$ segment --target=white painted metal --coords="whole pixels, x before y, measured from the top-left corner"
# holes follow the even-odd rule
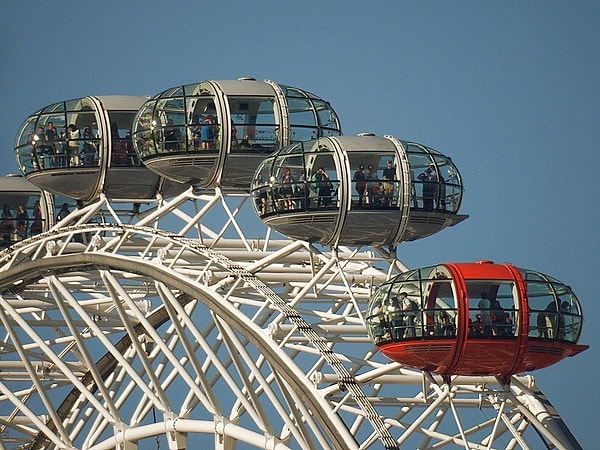
[[[467,448],[579,448],[578,444],[530,376],[514,376],[509,387],[493,377],[455,377],[449,385],[436,376],[407,368],[383,358],[367,337],[362,314],[373,288],[405,267],[382,249],[329,249],[272,236],[250,212],[244,196],[227,197],[218,192],[187,192],[176,198],[143,205],[140,214],[104,198],[70,215],[60,228],[19,243],[0,254],[0,329],[2,333],[0,371],[0,444],[5,448],[220,448],[229,450],[240,448]],[[90,224],[91,217],[104,216],[106,224]]]

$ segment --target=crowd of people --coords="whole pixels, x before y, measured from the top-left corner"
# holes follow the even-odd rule
[[[369,164],[366,169],[361,163],[353,175],[353,180],[358,197],[357,204],[358,208],[368,207],[373,208],[389,208],[398,204],[398,189],[396,171],[392,161],[387,161],[385,166],[381,171],[381,179],[378,175],[378,171],[373,165]],[[413,207],[429,211],[445,211],[445,196],[443,184],[444,180],[435,165],[432,163],[412,181],[411,194]],[[416,184],[421,186],[421,195],[417,195]]]
[[[388,208],[394,206],[394,195],[397,190],[396,183],[396,170],[391,161],[387,161],[386,166],[382,171],[382,176],[380,180],[377,171],[370,163],[365,174],[365,167],[362,163],[354,173],[353,180],[358,197],[357,207],[361,208],[365,207],[380,208]]]
[[[306,171],[302,169],[297,179],[289,167],[284,167],[280,178],[269,177],[266,181],[259,175],[255,183],[257,208],[260,214],[264,215],[270,212],[295,211],[313,208],[327,208],[332,206],[337,194],[337,190],[328,173],[323,167],[319,167],[310,177],[306,177]]]
[[[43,219],[39,201],[36,200],[32,208],[32,215],[31,218],[24,204],[19,204],[14,214],[9,204],[4,204],[0,220],[0,233],[2,237],[2,241],[3,245],[7,245],[15,241],[21,240],[34,235],[41,233],[43,229]]]
[[[31,162],[33,170],[89,166],[97,166],[100,160],[99,149],[100,139],[95,135],[91,126],[85,126],[82,131],[74,124],[65,125],[60,133],[52,121],[45,126],[39,126],[36,132],[29,135],[28,139],[31,146]],[[114,122],[111,126],[112,150],[111,163],[115,166],[127,166],[138,165],[130,131],[125,131],[125,135],[121,137],[118,125]]]
[[[371,326],[377,342],[397,341],[415,338],[430,337],[456,337],[457,310],[437,307],[429,309],[420,307],[415,300],[411,300],[405,291],[390,297],[374,307],[368,320]],[[489,298],[487,293],[482,293],[477,306],[469,310],[468,327],[468,338],[507,338],[515,336],[515,311],[503,308],[497,298]],[[566,300],[558,304],[553,301],[542,311],[531,311],[532,322],[529,326],[531,337],[561,340],[568,339],[566,321],[570,313],[569,304]]]
[[[567,337],[567,330],[566,326],[565,315],[570,313],[570,306],[568,302],[563,300],[557,308],[557,303],[551,300],[543,311],[538,311],[536,319],[537,337],[547,339],[555,339],[562,340]]]
[[[479,308],[474,320],[469,319],[469,335],[475,337],[487,337],[510,336],[514,335],[513,322],[511,315],[502,308],[498,299],[488,297],[487,293],[481,292],[477,307]]]
[[[419,337],[456,337],[456,310],[439,307],[422,309],[415,300],[410,299],[406,292],[401,292],[397,295],[392,296],[373,308],[370,320],[374,327],[374,334],[378,342],[389,341],[395,341]],[[486,338],[514,336],[513,318],[509,312],[503,309],[497,299],[490,299],[483,293],[476,309],[471,310],[469,314],[474,314],[474,318],[468,317],[468,336],[474,338]]]
[[[53,168],[68,167],[84,165],[93,165],[97,160],[96,149],[97,145],[93,137],[91,127],[86,126],[82,132],[73,124],[65,125],[59,133],[53,122],[48,122],[46,128],[39,126],[35,134],[30,137],[32,165],[33,169],[38,170]]]
[[[307,178],[305,169],[295,173],[288,167],[284,167],[280,178],[270,176],[268,180],[258,179],[254,187],[258,189],[257,205],[261,215],[271,212],[293,211],[332,206],[336,200],[338,180],[332,180],[326,169],[319,167]],[[360,164],[353,174],[352,181],[353,186],[352,207],[358,209],[384,209],[397,207],[400,188],[394,163],[390,159],[380,171],[371,164],[367,165]],[[429,211],[444,209],[445,202],[442,197],[443,189],[439,187],[441,178],[434,164],[430,164],[412,183],[412,201],[413,207]],[[417,197],[415,184],[422,185],[422,195]]]
[[[408,293],[404,291],[392,296],[373,308],[371,316],[369,320],[373,326],[376,342],[391,341],[397,341],[406,339],[410,339],[423,336],[421,309],[415,301],[409,298]],[[441,336],[453,336],[455,333],[453,321],[450,319],[450,315],[444,310],[436,311],[437,315],[434,325],[430,334]]]

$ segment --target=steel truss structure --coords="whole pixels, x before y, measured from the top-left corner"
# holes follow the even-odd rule
[[[194,193],[191,189],[175,198],[132,207],[101,199],[72,213],[51,231],[19,243],[0,253],[0,431],[0,448],[57,449],[213,448],[227,450],[242,448],[276,449],[519,448],[580,448],[575,439],[530,376],[513,376],[510,383],[491,377],[457,377],[447,380],[388,361],[368,338],[363,315],[374,287],[407,268],[396,258],[396,249],[370,248],[325,248],[275,235],[254,218],[247,195],[226,195],[219,190]]]

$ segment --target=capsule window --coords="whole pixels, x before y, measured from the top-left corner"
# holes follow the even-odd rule
[[[459,209],[462,197],[462,184],[459,173],[450,159],[431,149],[427,149],[417,144],[407,144],[411,181],[411,208],[421,210],[456,213]]]
[[[182,98],[171,98],[167,99],[162,99],[157,102],[154,117],[155,135],[159,136],[159,140],[160,144],[157,149],[159,153],[177,152],[184,150],[185,138],[184,128],[185,120],[185,113],[184,102]]]
[[[558,305],[557,332],[556,336],[558,340],[564,340],[572,342],[576,342],[579,338],[581,331],[581,313],[579,309],[579,304],[573,293],[566,286],[562,285],[556,289],[558,296]]]
[[[239,97],[233,96],[228,98],[229,103],[231,126],[232,151],[271,151],[279,146],[279,129],[280,125],[275,112],[275,103],[273,97]]]
[[[424,296],[424,326],[423,335],[431,337],[454,337],[456,334],[456,325],[458,317],[458,310],[455,301],[454,292],[450,280],[437,279],[426,284],[427,287]]]
[[[370,304],[367,321],[370,326],[370,332],[376,343],[425,338],[452,338],[456,336],[458,313],[454,288],[452,282],[444,271],[443,267],[437,268],[427,268],[403,274],[399,279],[394,282],[382,285],[376,292]]]
[[[290,128],[290,143],[314,140],[320,137],[333,136],[338,136],[341,134],[339,121],[336,114],[328,103],[311,94],[299,90],[291,87],[281,86],[284,90],[288,106],[288,113]]]
[[[111,130],[111,141],[112,145],[111,152],[111,166],[115,167],[124,166],[133,167],[142,166],[133,147],[133,141],[131,131],[136,112],[110,111],[108,112]]]
[[[153,134],[156,124],[153,119],[153,112],[156,102],[154,101],[150,101],[143,105],[141,110],[138,112],[137,121],[134,127],[133,133],[136,147],[138,154],[143,158],[148,156],[157,154],[157,149]]]
[[[40,206],[41,194],[33,192],[5,192],[0,194],[0,204],[2,211],[0,222],[0,246],[8,246],[16,242],[40,233],[48,229],[47,218],[44,216],[45,212]]]
[[[519,318],[518,302],[514,282],[488,282],[476,280],[467,282],[469,302],[469,337],[480,338],[504,338],[516,335]]]
[[[550,283],[543,281],[527,281],[528,300],[530,312],[530,319],[529,336],[535,338],[576,342],[579,338],[581,332],[582,318],[579,303],[575,296],[567,286],[557,283]],[[537,278],[533,275],[528,273],[528,278]]]
[[[313,100],[314,105],[319,119],[319,125],[321,128],[322,132],[320,137],[327,136],[335,136],[339,135],[339,123],[336,115],[335,115],[327,102],[320,100]]]

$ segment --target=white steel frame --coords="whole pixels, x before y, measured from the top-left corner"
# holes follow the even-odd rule
[[[138,214],[105,198],[74,212],[49,232],[24,241],[0,253],[0,448],[127,449],[155,447],[174,449],[213,446],[217,449],[255,448],[270,449],[461,448],[474,449],[513,448],[581,448],[530,375],[513,376],[509,385],[494,377],[454,377],[448,384],[436,375],[417,371],[385,359],[368,338],[363,316],[370,295],[379,284],[407,268],[396,258],[395,248],[325,248],[276,236],[267,228],[261,238],[249,238],[248,197],[215,192],[186,192],[172,200],[159,199]]]

